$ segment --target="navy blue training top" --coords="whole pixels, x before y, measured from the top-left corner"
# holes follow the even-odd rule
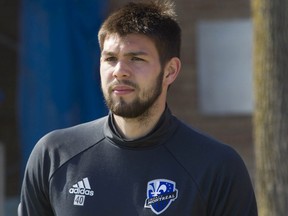
[[[135,140],[124,140],[117,132],[113,125],[112,114],[103,118],[69,128],[53,131],[42,138],[35,147],[30,157],[27,165],[21,193],[21,205],[19,212],[21,216],[142,216],[162,215],[167,216],[257,216],[257,209],[254,193],[247,170],[241,158],[232,148],[194,130],[177,119],[166,109],[155,129],[145,137]]]

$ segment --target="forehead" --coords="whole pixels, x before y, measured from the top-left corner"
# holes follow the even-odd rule
[[[156,47],[152,39],[144,35],[138,34],[129,34],[124,36],[120,36],[117,34],[111,34],[106,37],[103,44],[103,51],[101,52],[113,52],[117,53],[122,52],[128,52],[137,51],[146,52],[149,54],[158,54]]]

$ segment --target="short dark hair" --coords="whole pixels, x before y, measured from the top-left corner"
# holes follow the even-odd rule
[[[153,1],[131,2],[110,15],[104,22],[101,27],[98,34],[98,38],[101,50],[103,49],[103,44],[106,37],[108,35],[116,33],[120,36],[124,36],[135,33],[144,35],[150,38],[155,44],[162,66],[168,62],[171,58],[176,57],[180,58],[181,34],[181,30],[176,20],[176,15],[174,9],[174,5],[171,1],[165,0],[155,0]]]

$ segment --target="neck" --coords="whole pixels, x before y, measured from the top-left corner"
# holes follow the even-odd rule
[[[151,132],[158,122],[165,109],[165,105],[157,108],[155,107],[152,109],[151,107],[147,112],[140,116],[136,118],[124,118],[120,116],[114,115],[116,114],[113,115],[118,132],[124,137],[129,140],[137,139],[146,135],[150,132]]]

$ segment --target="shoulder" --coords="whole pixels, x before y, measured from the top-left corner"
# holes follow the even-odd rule
[[[104,136],[103,133],[103,127],[106,121],[106,117],[103,117],[103,118],[88,122],[71,127],[62,129],[55,130],[49,133],[43,137],[39,140],[39,144],[44,146],[47,148],[58,148],[64,145],[69,145],[77,144],[77,142],[81,141],[81,145],[84,146],[88,145],[100,139]]]
[[[49,201],[49,182],[56,171],[72,158],[94,145],[97,145],[104,137],[103,131],[107,116],[98,120],[93,121],[67,128],[53,131],[41,138],[35,146],[28,160],[23,180],[21,195],[21,201],[23,208],[30,208],[37,212],[35,215],[42,215],[45,210],[45,215],[52,210]]]
[[[106,117],[103,118],[77,125],[72,127],[61,129],[55,130],[49,133],[42,137],[36,145],[41,148],[47,149],[50,151],[65,149],[65,151],[77,151],[86,148],[102,139],[104,135],[103,132],[104,125],[106,121]]]
[[[192,180],[198,187],[207,205],[213,206],[213,203],[219,203],[215,200],[223,200],[225,196],[229,201],[225,200],[229,205],[234,206],[233,201],[236,206],[239,199],[246,200],[249,202],[254,203],[254,194],[253,189],[248,171],[243,160],[237,152],[232,147],[217,140],[180,122],[180,124],[176,132],[168,144],[167,148],[180,165],[183,167]],[[245,206],[245,202],[241,201],[241,205]]]
[[[218,169],[222,169],[223,165],[226,167],[228,166],[232,167],[237,165],[238,166],[245,167],[242,159],[238,153],[231,146],[227,145],[205,133],[201,131],[197,130],[178,120],[179,122],[179,126],[176,132],[167,146],[170,151],[184,167],[186,167],[192,171],[200,169],[207,169],[211,170],[211,168]]]
[[[47,134],[40,139],[35,146],[30,156],[29,161],[30,166],[40,165],[45,169],[49,169],[49,177],[53,174],[55,170],[69,160],[69,159],[85,150],[101,141],[105,137],[103,132],[107,117],[103,117],[103,118],[71,127],[63,129],[55,130]]]

